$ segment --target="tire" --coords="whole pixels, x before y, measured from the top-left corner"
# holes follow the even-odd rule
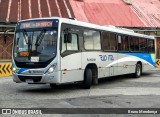
[[[92,84],[92,70],[90,69],[86,69],[84,75],[83,88],[86,89],[90,89],[90,88]]]
[[[142,72],[142,68],[141,64],[136,64],[136,66],[134,76],[135,78],[139,78],[141,76]]]

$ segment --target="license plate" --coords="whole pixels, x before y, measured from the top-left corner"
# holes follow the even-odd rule
[[[28,83],[34,83],[33,80],[34,79],[26,79],[25,81]]]

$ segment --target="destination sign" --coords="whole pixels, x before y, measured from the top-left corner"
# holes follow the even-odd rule
[[[52,27],[53,23],[53,21],[33,21],[35,22],[30,21],[32,22],[25,22],[21,23],[20,28],[20,29],[31,28],[37,28],[48,27]]]
[[[21,57],[25,57],[29,56],[29,52],[28,52],[24,51],[26,52],[21,52],[19,53]]]

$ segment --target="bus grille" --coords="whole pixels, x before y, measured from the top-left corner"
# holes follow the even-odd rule
[[[42,78],[42,76],[18,76],[21,81],[25,82],[27,78],[28,79],[31,79],[35,82],[40,82]]]

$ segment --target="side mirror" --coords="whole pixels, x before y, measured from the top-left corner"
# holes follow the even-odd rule
[[[68,43],[71,43],[72,41],[72,34],[70,33],[68,33],[67,40]]]
[[[64,34],[64,43],[67,43],[67,38],[68,34]]]
[[[66,34],[64,34],[64,43],[71,43],[72,41],[72,34],[70,33]]]

